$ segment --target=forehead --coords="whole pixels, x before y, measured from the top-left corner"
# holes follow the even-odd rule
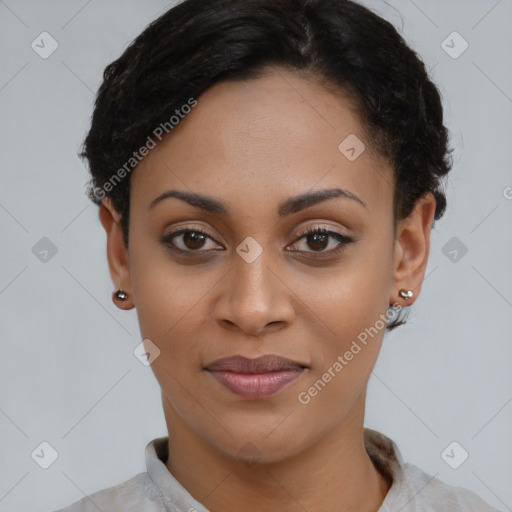
[[[391,170],[385,162],[362,149],[368,142],[354,105],[341,93],[336,95],[315,82],[280,68],[274,68],[260,78],[243,81],[226,81],[215,84],[197,99],[197,104],[162,141],[141,162],[132,177],[133,202],[148,205],[156,196],[172,188],[197,192],[221,198],[227,202],[250,202],[274,199],[276,204],[286,197],[303,193],[314,188],[342,187],[363,198],[371,205],[375,205],[386,196],[391,196]]]

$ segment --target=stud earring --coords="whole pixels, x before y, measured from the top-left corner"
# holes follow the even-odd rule
[[[125,301],[128,299],[128,294],[121,289],[118,289],[117,291],[112,294],[112,299],[115,304],[116,300]]]
[[[399,295],[406,300],[411,298],[415,295],[414,294],[411,290],[400,289],[402,290],[399,290]]]

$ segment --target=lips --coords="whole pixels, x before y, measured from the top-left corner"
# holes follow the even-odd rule
[[[259,399],[271,396],[282,390],[300,377],[307,367],[301,363],[274,355],[266,355],[255,359],[250,359],[240,356],[235,356],[217,360],[207,365],[205,369],[217,382],[236,395],[249,399]]]

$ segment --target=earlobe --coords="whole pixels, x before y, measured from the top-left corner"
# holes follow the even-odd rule
[[[399,221],[395,243],[393,282],[393,288],[390,298],[390,303],[397,303],[403,306],[411,305],[420,292],[428,260],[430,245],[430,235],[435,211],[436,201],[432,193],[428,192],[418,200],[411,214],[406,218]],[[412,295],[407,292],[411,291]]]
[[[123,289],[119,289],[112,293],[112,300],[115,305],[119,308],[125,310],[133,309],[134,305],[133,301],[129,301],[130,297]]]
[[[100,205],[98,214],[101,223],[105,230],[107,238],[107,259],[111,278],[117,291],[112,294],[112,301],[121,309],[126,310],[131,309],[135,306],[131,289],[131,283],[128,252],[123,241],[122,230],[119,213],[115,209],[110,199],[106,197]],[[124,294],[118,294],[120,289]]]

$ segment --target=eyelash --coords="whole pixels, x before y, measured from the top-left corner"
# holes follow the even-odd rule
[[[329,230],[323,227],[313,227],[301,233],[294,241],[291,245],[295,245],[299,241],[309,235],[318,234],[330,235],[331,237],[336,239],[339,243],[336,248],[328,251],[297,251],[308,254],[307,258],[326,258],[337,254],[343,250],[348,245],[356,241],[352,238],[337,232]],[[205,236],[215,241],[208,233],[199,228],[185,228],[172,232],[164,236],[161,241],[172,252],[190,257],[199,257],[205,254],[209,254],[213,252],[218,252],[218,249],[206,250],[184,250],[174,247],[171,242],[174,238],[186,233],[197,233]]]

